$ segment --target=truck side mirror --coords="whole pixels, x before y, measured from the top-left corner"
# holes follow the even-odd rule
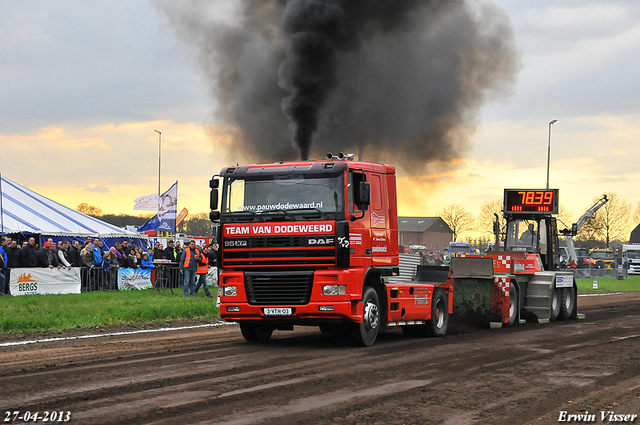
[[[209,217],[210,221],[214,222],[218,222],[220,219],[220,212],[218,211],[211,211],[209,215]]]
[[[219,187],[219,180],[214,177],[210,180],[209,185],[211,189],[215,189]]]
[[[210,210],[217,210],[218,208],[218,189],[216,188],[212,188],[210,192]]]

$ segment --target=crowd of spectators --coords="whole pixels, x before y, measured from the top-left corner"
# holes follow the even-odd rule
[[[110,290],[118,289],[111,272],[119,268],[152,269],[156,267],[153,262],[157,259],[168,260],[177,265],[182,257],[184,251],[179,242],[169,241],[165,249],[161,243],[156,242],[153,248],[144,249],[125,239],[117,242],[113,247],[106,249],[100,238],[87,237],[83,243],[76,239],[54,242],[52,238],[48,238],[39,248],[36,242],[35,237],[31,237],[20,246],[18,240],[4,236],[0,236],[0,268],[4,270],[23,267],[61,268],[84,267],[89,271],[87,280],[91,280],[91,284],[95,286],[95,282],[99,282],[99,288],[92,287],[91,290],[101,289]],[[208,245],[204,247],[198,247],[198,253],[204,252],[208,260],[208,265],[215,266],[217,245]],[[4,293],[6,277],[5,273],[0,273],[0,294]],[[205,293],[209,290],[205,286]],[[202,266],[200,260],[198,264]],[[190,288],[195,289],[195,285]]]

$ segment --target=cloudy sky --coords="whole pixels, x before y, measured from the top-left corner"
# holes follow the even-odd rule
[[[0,2],[0,172],[4,176],[72,208],[85,201],[110,213],[133,213],[134,198],[158,191],[158,130],[162,132],[162,190],[179,180],[179,208],[186,206],[191,213],[208,211],[208,179],[224,166],[245,160],[232,150],[238,129],[222,125],[215,113],[215,99],[210,98],[210,82],[201,74],[198,50],[175,31],[162,3],[134,0],[104,2],[7,0]],[[605,0],[546,1],[496,0],[492,1],[511,21],[520,69],[508,92],[494,97],[478,111],[478,124],[465,159],[430,174],[399,178],[400,215],[434,215],[447,204],[458,203],[477,214],[481,202],[501,199],[503,187],[545,187],[549,121],[560,120],[552,129],[550,186],[560,189],[560,202],[580,215],[602,193],[615,192],[635,206],[640,200],[640,86],[640,2]],[[196,0],[186,3],[206,10],[211,23],[233,24],[234,1],[213,1],[206,7]]]

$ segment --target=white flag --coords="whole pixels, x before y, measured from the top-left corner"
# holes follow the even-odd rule
[[[151,195],[143,196],[136,199],[135,200],[134,210],[141,210],[158,211],[158,198],[156,193]]]

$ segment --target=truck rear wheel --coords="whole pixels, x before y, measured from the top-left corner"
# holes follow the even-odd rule
[[[513,282],[511,282],[509,291],[510,299],[510,303],[509,318],[507,324],[509,327],[515,324],[518,317],[519,305],[519,296],[518,291]]]
[[[562,293],[561,288],[556,288],[554,287],[552,291],[551,298],[551,304],[550,321],[554,321],[560,316],[561,306]]]
[[[259,343],[264,343],[268,341],[272,335],[273,329],[263,324],[257,323],[244,322],[240,322],[240,326],[241,332],[243,336],[248,342]]]
[[[446,334],[449,318],[446,294],[440,289],[435,289],[432,297],[431,314],[431,318],[426,326],[428,335],[436,337],[442,337]]]
[[[562,288],[561,291],[560,314],[560,319],[565,320],[570,319],[572,316],[576,307],[575,296],[575,290],[573,286],[569,288]]]
[[[372,346],[376,339],[380,328],[381,316],[379,298],[377,292],[372,287],[366,286],[364,288],[362,303],[363,301],[363,318],[362,323],[355,324],[355,325],[351,333],[351,340],[355,345],[364,346]]]

